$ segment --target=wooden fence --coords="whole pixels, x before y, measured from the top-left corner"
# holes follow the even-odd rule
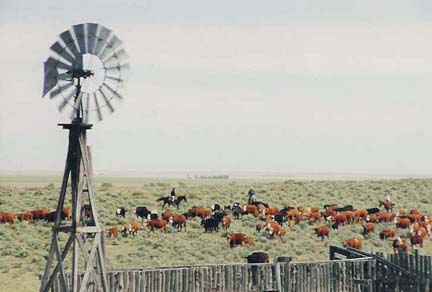
[[[386,292],[432,292],[432,256],[420,256],[417,249],[413,254],[406,253],[401,251],[397,254],[369,253],[360,250],[349,248],[346,249],[334,246],[330,247],[330,259],[341,259],[340,255],[347,258],[358,258],[367,257],[375,259],[375,265],[372,269],[373,285],[373,291]]]
[[[374,264],[375,259],[369,258],[353,259],[337,261],[317,262],[280,262],[277,257],[274,263],[262,264],[236,264],[191,266],[170,268],[150,269],[112,270],[107,273],[110,291],[117,292],[123,291],[138,292],[174,292],[178,291],[191,292],[205,292],[222,291],[226,292],[269,291],[299,292],[350,291],[371,291],[371,268]],[[55,279],[50,291],[59,291],[59,279]],[[94,291],[93,286],[89,282],[88,291]],[[69,274],[66,281],[70,283]]]

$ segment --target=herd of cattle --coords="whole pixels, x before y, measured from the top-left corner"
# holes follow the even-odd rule
[[[311,224],[315,224],[314,233],[323,240],[329,237],[331,232],[347,225],[356,224],[361,224],[364,238],[369,238],[374,231],[377,224],[394,222],[394,227],[386,227],[379,235],[382,240],[393,239],[393,247],[395,252],[400,249],[408,251],[408,238],[412,246],[423,246],[423,242],[427,236],[431,237],[431,225],[432,215],[413,209],[407,212],[401,209],[393,213],[394,204],[387,201],[379,201],[379,207],[364,209],[355,209],[350,205],[340,207],[336,204],[326,205],[322,208],[301,206],[296,207],[284,206],[283,208],[271,207],[265,202],[255,202],[251,204],[245,204],[235,203],[231,205],[224,205],[214,204],[209,208],[201,206],[194,206],[185,213],[177,214],[169,210],[164,210],[161,214],[144,206],[138,206],[133,211],[137,219],[132,219],[128,225],[110,227],[106,229],[107,237],[117,238],[119,233],[125,236],[135,236],[143,223],[151,233],[157,229],[166,232],[167,226],[171,226],[178,231],[186,230],[188,220],[195,217],[200,218],[204,232],[218,232],[221,227],[227,232],[227,240],[231,248],[243,244],[251,246],[254,244],[254,238],[238,232],[228,233],[233,220],[237,220],[246,215],[251,215],[256,218],[255,232],[259,233],[264,231],[269,239],[286,236],[287,229],[292,229],[298,224],[305,221]],[[18,214],[8,213],[0,213],[0,223],[6,223],[13,224],[15,220],[21,221],[26,220],[30,223],[37,220],[45,220],[49,222],[55,222],[57,213],[48,209],[38,209]],[[341,243],[345,246],[361,249],[363,245],[363,237],[352,237]],[[82,208],[81,216],[87,224],[91,225],[92,214],[90,206],[86,205]],[[61,220],[70,220],[71,216],[70,208],[64,207],[60,216]],[[126,208],[123,207],[116,209],[115,215],[125,218]],[[402,235],[398,229],[408,229],[409,231]],[[141,224],[136,220],[141,220]]]

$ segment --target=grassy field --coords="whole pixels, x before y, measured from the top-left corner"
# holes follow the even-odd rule
[[[100,219],[105,227],[123,225],[135,217],[131,210],[138,205],[144,205],[152,209],[161,210],[155,199],[169,194],[172,186],[176,186],[178,195],[187,195],[188,204],[182,204],[179,213],[183,213],[193,205],[209,206],[214,203],[229,204],[246,201],[246,193],[250,186],[254,186],[258,200],[267,202],[276,207],[305,205],[322,207],[324,203],[352,204],[356,208],[378,207],[378,199],[382,199],[382,192],[390,191],[397,207],[409,210],[416,207],[431,214],[432,206],[432,179],[364,180],[243,180],[201,180],[179,179],[121,178],[96,178],[97,203]],[[255,245],[251,248],[245,246],[229,249],[224,232],[205,234],[198,219],[189,219],[187,232],[177,232],[171,229],[165,234],[158,232],[151,234],[144,227],[136,237],[120,238],[116,240],[107,240],[106,245],[108,268],[154,267],[214,263],[224,263],[245,262],[244,257],[256,250],[265,251],[272,257],[279,255],[290,255],[296,260],[310,260],[327,259],[329,245],[334,244],[340,245],[341,241],[355,235],[360,235],[362,228],[360,224],[349,225],[332,232],[329,239],[322,242],[313,234],[314,225],[310,225],[306,222],[301,222],[282,239],[268,240],[264,233],[259,234],[255,232],[256,219],[247,215],[240,220],[233,222],[230,232],[242,232],[255,238]],[[37,291],[39,286],[38,274],[43,271],[50,243],[51,225],[44,222],[37,222],[30,225],[25,222],[19,222],[11,226],[7,224],[0,225],[0,281],[3,291]],[[0,212],[10,211],[16,213],[43,207],[55,208],[61,181],[60,177],[4,176],[0,177]],[[380,241],[378,233],[388,225],[380,224],[374,234],[365,240],[364,250],[373,251],[392,252],[390,241]],[[427,239],[420,253],[432,256],[432,240]],[[115,209],[121,206],[127,209],[126,219],[115,218]],[[400,231],[403,236],[408,231]]]

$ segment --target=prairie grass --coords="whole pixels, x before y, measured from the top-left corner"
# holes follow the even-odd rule
[[[137,217],[131,211],[138,205],[144,205],[151,209],[161,210],[156,199],[168,195],[172,186],[176,186],[178,195],[186,195],[188,200],[187,204],[182,203],[178,213],[186,212],[193,205],[209,206],[215,202],[221,205],[247,201],[246,193],[250,186],[255,187],[257,199],[279,208],[284,205],[297,206],[301,205],[322,207],[326,203],[351,204],[356,208],[364,208],[377,207],[383,192],[390,191],[397,207],[407,210],[417,208],[430,213],[432,209],[432,179],[366,180],[337,180],[331,181],[317,180],[209,180],[126,178],[104,178],[96,181],[97,206],[100,220],[104,226],[120,226]],[[256,250],[266,251],[270,257],[281,255],[290,255],[296,260],[327,260],[329,245],[340,245],[341,241],[353,236],[361,236],[362,228],[360,224],[344,226],[332,232],[329,239],[322,241],[314,235],[313,229],[317,224],[302,222],[291,229],[287,228],[287,236],[270,240],[263,232],[257,233],[254,225],[259,221],[249,214],[240,220],[234,220],[229,232],[241,232],[254,237],[254,247],[244,246],[230,249],[226,240],[227,231],[221,230],[217,233],[204,233],[199,219],[188,220],[186,232],[178,232],[170,227],[167,233],[149,233],[144,226],[135,237],[122,237],[106,240],[107,264],[109,268],[160,267],[200,264],[245,262],[244,257]],[[18,222],[11,226],[4,224],[0,225],[0,281],[3,285],[2,291],[37,291],[39,286],[38,274],[43,271],[50,243],[51,231],[51,224],[40,222],[29,224],[25,222]],[[43,207],[55,208],[60,189],[61,177],[8,177],[2,176],[0,180],[0,212],[10,211],[16,213]],[[392,253],[391,241],[381,241],[378,235],[381,230],[394,224],[379,224],[372,236],[364,238],[364,250]],[[420,253],[432,256],[432,241],[428,238]],[[115,217],[115,210],[119,207],[126,207],[126,219]],[[70,205],[70,194],[66,201],[66,205]],[[403,236],[408,231],[399,231]]]

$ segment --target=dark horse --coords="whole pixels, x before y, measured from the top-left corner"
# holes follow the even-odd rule
[[[168,206],[175,205],[176,205],[177,209],[179,209],[179,206],[180,202],[184,200],[186,203],[187,201],[187,200],[186,196],[178,196],[174,201],[174,202],[172,201],[170,196],[165,196],[167,197],[162,197],[156,200],[157,201],[163,202],[162,205],[162,210],[167,204]]]

